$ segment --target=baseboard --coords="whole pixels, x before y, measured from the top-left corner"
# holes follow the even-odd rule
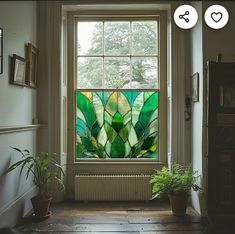
[[[37,191],[36,187],[34,186],[29,190],[27,191],[15,200],[9,204],[8,204],[5,206],[4,207],[0,213],[0,228],[3,227],[14,227],[20,219],[32,210],[32,206],[31,203],[30,198],[36,195]]]

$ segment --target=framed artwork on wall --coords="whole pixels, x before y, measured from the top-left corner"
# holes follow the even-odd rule
[[[0,74],[4,73],[3,72],[3,30],[4,29],[0,28]]]
[[[25,86],[26,72],[26,60],[23,58],[15,54],[13,54],[12,63],[12,78],[11,83],[14,84],[22,86]]]
[[[192,101],[194,102],[198,102],[199,100],[199,73],[197,72],[198,73],[194,73],[192,76]]]
[[[226,85],[228,86],[221,86],[220,89],[220,106],[224,108],[235,108],[235,88],[234,86],[230,86]]]
[[[36,88],[37,82],[38,64],[38,54],[39,52],[37,48],[35,47],[30,43],[28,43],[27,46],[27,67],[26,84],[29,86],[33,88]]]

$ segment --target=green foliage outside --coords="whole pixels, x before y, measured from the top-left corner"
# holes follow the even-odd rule
[[[104,58],[104,80],[103,77],[103,61],[102,57],[78,58],[78,88],[156,88],[157,78],[157,57],[146,57],[146,55],[157,55],[158,51],[157,25],[157,21],[134,21],[131,25],[129,21],[122,22],[104,22],[104,39],[103,36],[103,22],[96,22],[91,38],[91,46],[87,52],[88,55],[103,55],[103,49],[105,56],[113,56]],[[129,57],[122,57],[123,56],[132,55],[131,64]],[[78,52],[80,46],[78,43]],[[140,57],[135,57],[137,55]]]

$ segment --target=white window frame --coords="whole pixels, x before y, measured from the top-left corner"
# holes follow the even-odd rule
[[[146,163],[147,164],[167,164],[167,28],[166,11],[151,11],[100,11],[99,12],[95,11],[84,12],[84,11],[69,12],[68,15],[68,68],[68,104],[69,102],[68,111],[68,162],[72,164],[83,163],[107,163],[140,164]],[[159,17],[159,32],[158,30],[159,38],[158,66],[159,72],[159,121],[159,161],[152,159],[133,159],[129,160],[123,159],[102,160],[102,159],[77,160],[76,157],[75,147],[76,141],[75,120],[76,116],[75,93],[77,86],[76,84],[77,80],[77,55],[76,42],[77,28],[76,26],[77,18],[93,17],[94,19],[105,16],[110,17],[114,16],[117,17],[126,17],[127,19],[134,18],[140,19],[140,17],[153,19],[155,17]]]

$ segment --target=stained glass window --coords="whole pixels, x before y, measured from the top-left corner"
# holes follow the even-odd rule
[[[159,95],[158,91],[109,91],[92,91],[76,90],[76,159],[130,159],[134,158],[153,159],[159,160],[158,149],[158,99]]]

